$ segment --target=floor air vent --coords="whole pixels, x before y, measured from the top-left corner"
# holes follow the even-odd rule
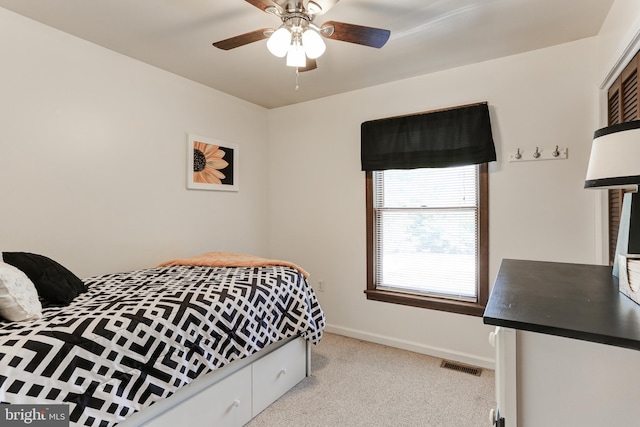
[[[446,360],[442,360],[441,367],[444,368],[464,373],[477,376],[481,376],[482,370],[481,368],[460,364],[459,363]]]

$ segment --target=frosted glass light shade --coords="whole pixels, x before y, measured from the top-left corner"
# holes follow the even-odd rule
[[[283,57],[288,54],[289,47],[291,43],[291,32],[287,28],[281,27],[272,34],[269,38],[267,42],[267,47],[272,54],[277,57]]]
[[[305,52],[308,57],[312,59],[315,59],[321,56],[324,52],[326,48],[326,45],[322,39],[322,36],[317,32],[311,29],[307,29],[302,36],[302,41]]]
[[[305,52],[302,46],[297,43],[293,43],[288,49],[286,65],[293,67],[306,67],[306,61]]]

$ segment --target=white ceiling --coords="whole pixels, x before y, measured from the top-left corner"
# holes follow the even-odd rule
[[[327,39],[327,51],[317,61],[318,69],[300,74],[298,92],[294,68],[286,67],[284,58],[277,58],[268,53],[265,40],[227,51],[212,47],[212,42],[262,28],[277,28],[281,23],[277,17],[263,12],[244,0],[0,0],[0,6],[97,44],[267,108],[283,106],[362,88],[576,40],[597,34],[614,0],[342,0],[326,13],[315,18],[316,25],[331,20],[388,29],[392,35],[384,48],[378,49]]]

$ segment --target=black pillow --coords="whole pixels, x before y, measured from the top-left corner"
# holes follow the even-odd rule
[[[55,261],[42,255],[23,252],[3,252],[3,256],[4,262],[10,264],[24,272],[34,284],[40,297],[46,301],[54,304],[67,305],[79,294],[88,291],[83,281],[67,269]]]

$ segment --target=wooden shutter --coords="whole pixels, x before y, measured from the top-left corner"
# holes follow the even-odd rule
[[[640,119],[640,88],[638,76],[640,65],[640,51],[628,64],[608,90],[608,126]],[[615,253],[622,206],[623,190],[609,190],[609,261],[612,266]]]

